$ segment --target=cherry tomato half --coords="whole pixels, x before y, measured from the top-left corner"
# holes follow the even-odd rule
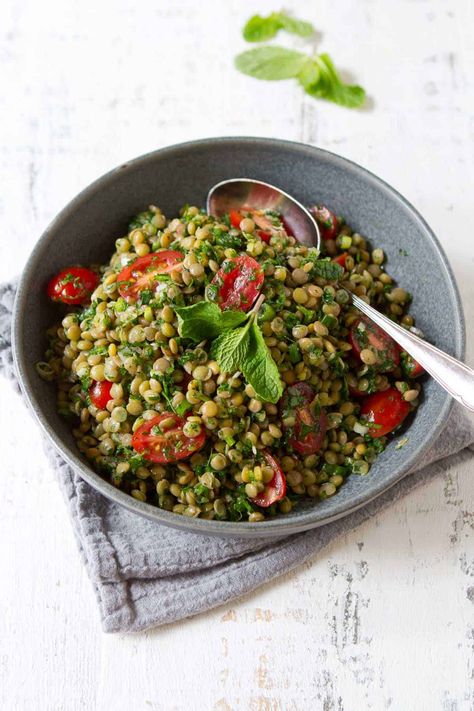
[[[340,265],[341,267],[346,268],[346,260],[348,256],[349,256],[347,252],[343,252],[343,253],[332,259],[332,261]]]
[[[272,467],[274,475],[263,491],[258,494],[252,501],[259,506],[265,508],[282,499],[286,493],[286,479],[280,466],[275,459],[271,456],[269,452],[265,450],[263,453],[268,465]]]
[[[410,406],[403,398],[400,392],[395,388],[390,388],[382,392],[377,392],[367,397],[362,404],[360,413],[363,418],[377,426],[369,428],[368,433],[372,437],[377,438],[385,435],[393,430],[401,424],[410,411]]]
[[[203,447],[206,437],[203,429],[194,437],[190,437],[184,434],[183,428],[187,420],[173,413],[164,412],[143,423],[135,432],[132,437],[132,447],[147,460],[159,463],[169,463],[187,458]]]
[[[47,295],[54,301],[75,305],[84,303],[89,300],[91,294],[97,286],[100,280],[99,275],[89,269],[78,266],[72,266],[64,269],[51,279],[47,287]]]
[[[222,309],[232,309],[246,311],[250,309],[261,289],[264,279],[264,273],[259,263],[251,257],[246,255],[242,255],[224,261],[221,267],[212,280],[211,284],[219,287],[216,300]]]
[[[270,234],[272,233],[262,230],[257,230],[257,233],[261,240],[265,242],[265,243],[269,243],[272,235]]]
[[[138,299],[141,291],[153,289],[157,286],[157,276],[169,273],[174,270],[181,268],[184,256],[181,252],[170,250],[162,250],[138,258],[124,268],[117,276],[117,282],[120,295],[128,301],[134,301]]]
[[[389,372],[394,370],[398,366],[400,359],[399,348],[393,339],[389,336],[377,325],[365,316],[362,316],[353,323],[349,333],[349,338],[355,355],[360,359],[360,352],[370,346],[377,352],[377,361],[372,367],[379,372]]]
[[[89,395],[92,403],[98,408],[102,410],[106,408],[106,406],[110,399],[112,399],[111,394],[111,390],[113,383],[108,381],[93,381],[93,382],[89,389]]]
[[[327,240],[336,238],[339,228],[339,224],[336,216],[326,207],[321,205],[317,205],[310,209],[310,211],[316,220],[320,230],[321,238]]]
[[[229,215],[230,222],[232,227],[237,228],[239,228],[240,224],[240,222],[244,219],[244,215],[241,211],[235,210],[230,210]]]
[[[291,426],[283,426],[285,430],[289,434],[288,443],[298,452],[306,455],[318,452],[322,446],[327,429],[328,422],[325,410],[312,404],[316,394],[309,385],[303,382],[299,382],[286,388],[280,403],[281,416],[283,420],[291,416],[295,416],[295,423]]]
[[[401,351],[400,356],[401,366],[402,370],[406,377],[411,378],[415,378],[421,376],[425,372],[424,368],[410,355],[406,351]]]

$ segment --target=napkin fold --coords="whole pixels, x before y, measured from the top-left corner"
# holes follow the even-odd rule
[[[229,601],[253,590],[264,583],[316,556],[331,542],[389,506],[412,490],[474,454],[474,427],[461,408],[456,405],[442,434],[409,474],[385,493],[363,508],[337,521],[306,532],[285,537],[250,540],[238,538],[217,538],[182,532],[145,519],[106,499],[85,483],[45,440],[45,451],[60,483],[71,518],[77,543],[97,598],[103,629],[107,632],[136,632],[191,616]],[[0,285],[0,371],[17,385],[13,365],[11,347],[11,318],[15,289],[15,284]]]

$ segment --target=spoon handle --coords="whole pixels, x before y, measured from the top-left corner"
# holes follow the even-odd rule
[[[400,326],[376,310],[354,294],[350,294],[354,305],[387,333],[406,351],[454,398],[469,410],[474,411],[474,370],[463,363],[420,338],[408,330]]]

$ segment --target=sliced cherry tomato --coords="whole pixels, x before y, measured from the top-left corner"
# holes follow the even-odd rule
[[[271,466],[274,472],[274,476],[266,486],[264,490],[258,494],[258,496],[251,500],[259,506],[265,508],[282,499],[286,493],[286,479],[280,466],[275,459],[271,456],[269,452],[265,450],[263,454],[269,466]]]
[[[404,400],[400,392],[395,388],[390,388],[382,392],[377,392],[369,396],[363,401],[360,412],[362,417],[370,423],[372,423],[376,426],[369,428],[368,433],[372,437],[377,438],[386,435],[401,424],[410,411],[409,403]]]
[[[370,346],[371,346],[377,351],[377,362],[372,367],[379,372],[389,372],[394,370],[398,366],[400,359],[399,348],[393,339],[389,336],[377,325],[365,316],[362,316],[354,322],[349,333],[349,338],[355,355],[360,359],[360,352]]]
[[[244,220],[244,216],[241,211],[235,210],[230,210],[229,215],[230,220],[232,227],[237,228],[239,228],[240,224],[243,218]]]
[[[263,230],[257,230],[257,233],[260,238],[266,243],[269,243],[272,235],[271,234],[270,232],[267,232]]]
[[[89,389],[89,395],[92,402],[97,408],[101,409],[105,409],[107,404],[111,399],[111,390],[113,383],[108,381],[93,381],[93,383]]]
[[[170,250],[162,250],[138,258],[122,270],[117,277],[117,282],[120,294],[128,301],[134,301],[138,299],[141,291],[146,290],[155,290],[158,281],[157,277],[162,274],[166,274],[181,267],[184,257],[181,252]]]
[[[75,305],[84,303],[89,300],[91,294],[97,286],[100,280],[99,275],[89,269],[78,266],[72,266],[64,269],[51,279],[47,287],[47,295],[54,301]]]
[[[316,205],[310,210],[317,222],[319,227],[322,239],[335,239],[339,229],[339,224],[336,216],[327,207],[320,205]]]
[[[147,460],[159,463],[169,463],[187,458],[203,447],[206,437],[203,428],[196,437],[190,437],[184,434],[183,429],[187,419],[170,412],[164,412],[143,423],[135,432],[132,437],[132,447]]]
[[[258,295],[264,280],[264,273],[259,263],[251,257],[246,255],[242,255],[237,257],[225,260],[210,284],[218,286],[217,302],[223,310],[228,309],[234,309],[244,311],[248,311]]]
[[[325,410],[313,404],[315,393],[309,385],[303,382],[299,382],[294,385],[287,387],[280,403],[280,409],[282,420],[291,416],[295,416],[295,424],[290,427],[283,427],[289,434],[288,443],[298,452],[302,454],[312,454],[318,452],[322,446],[327,429],[328,422]]]
[[[401,365],[402,370],[406,377],[411,378],[415,378],[421,376],[425,372],[424,368],[410,355],[406,351],[401,351],[400,355]]]
[[[331,260],[335,262],[345,269],[346,266],[346,260],[348,256],[349,256],[347,252],[344,252]]]

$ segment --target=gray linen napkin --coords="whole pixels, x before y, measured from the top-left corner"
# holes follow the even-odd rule
[[[471,457],[474,450],[474,427],[460,408],[456,406],[442,435],[418,463],[415,471],[367,506],[343,519],[314,530],[284,538],[250,541],[239,539],[220,539],[181,532],[144,519],[105,499],[82,480],[45,441],[45,448],[52,466],[56,472],[70,512],[77,543],[97,596],[103,628],[107,632],[125,632],[138,631],[184,618],[217,606],[244,594],[320,553],[326,545],[384,509],[416,487],[437,476],[466,458]],[[15,381],[12,359],[10,329],[15,285],[7,284],[0,287],[0,370],[10,379]]]

